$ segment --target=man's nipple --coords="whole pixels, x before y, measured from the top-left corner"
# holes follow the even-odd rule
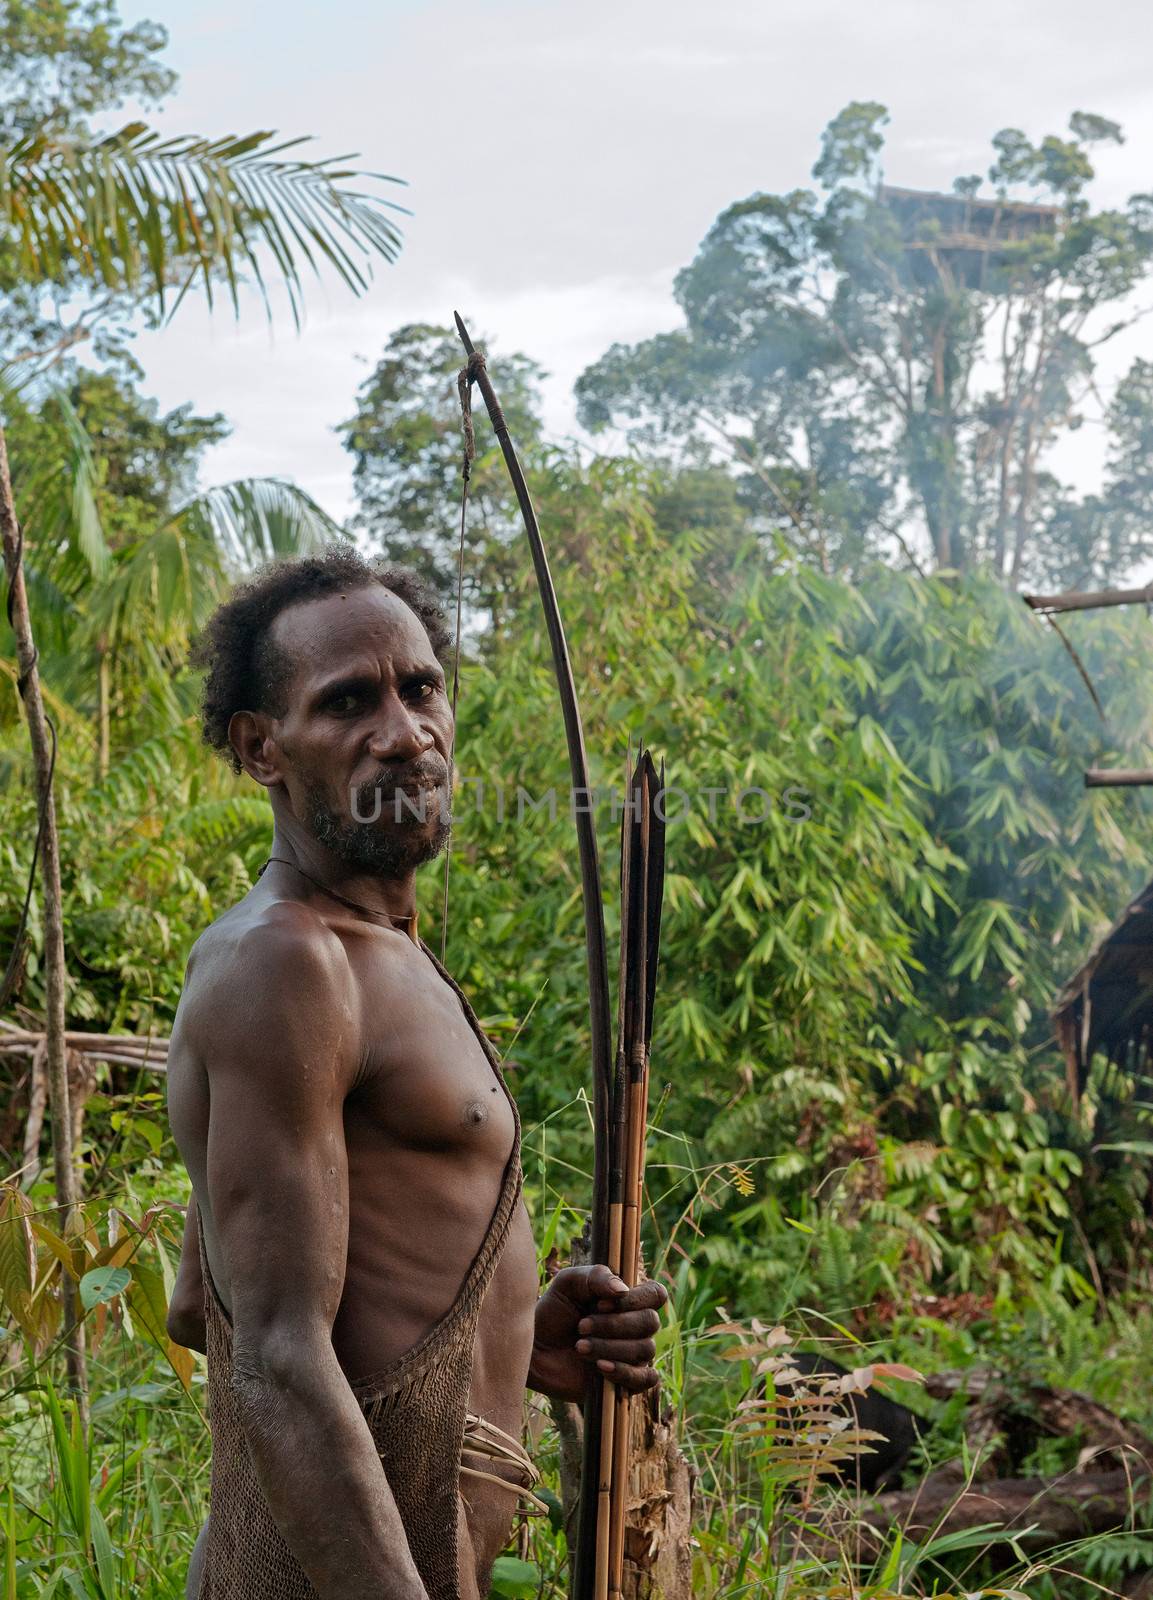
[[[483,1101],[475,1100],[466,1105],[463,1112],[462,1121],[465,1126],[472,1127],[477,1127],[487,1122],[489,1115],[489,1108]]]

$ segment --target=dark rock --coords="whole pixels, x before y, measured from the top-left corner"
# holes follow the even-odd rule
[[[918,1419],[910,1409],[871,1387],[866,1393],[845,1395],[837,1404],[853,1417],[854,1427],[883,1435],[883,1439],[871,1440],[869,1451],[840,1464],[834,1476],[847,1485],[857,1486],[864,1493],[872,1493],[895,1486],[920,1436]],[[808,1352],[795,1352],[788,1355],[789,1363],[806,1377],[841,1376],[851,1370],[825,1355]]]

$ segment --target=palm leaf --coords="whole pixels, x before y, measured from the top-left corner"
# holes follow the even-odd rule
[[[22,500],[27,540],[42,553],[41,564],[46,573],[52,573],[52,563],[44,558],[50,550],[65,561],[65,570],[80,568],[86,579],[100,580],[109,570],[111,559],[95,497],[100,473],[92,453],[91,441],[79,416],[63,391],[52,392],[50,401],[62,424],[60,456],[55,461],[37,463],[33,470],[34,490]]]
[[[216,545],[234,570],[247,571],[269,560],[315,554],[331,544],[349,538],[343,529],[301,488],[285,480],[270,478],[242,479],[210,489],[178,514],[182,523],[205,521]]]
[[[107,137],[89,140],[39,133],[0,148],[0,215],[28,273],[55,280],[71,267],[110,287],[150,282],[164,308],[166,293],[175,280],[185,289],[199,277],[211,303],[215,281],[222,275],[236,309],[241,269],[248,267],[268,304],[260,258],[268,254],[288,288],[294,319],[299,323],[302,264],[315,272],[326,262],[355,293],[369,286],[374,256],[395,260],[402,237],[392,215],[405,209],[363,185],[401,181],[385,175],[361,173],[334,160],[309,160],[293,154],[305,140],[276,141],[271,132],[211,139],[194,136],[166,137],[138,121]]]
[[[107,573],[111,559],[96,500],[99,472],[88,433],[64,389],[53,387],[42,394],[42,416],[50,411],[61,426],[52,451],[13,465],[13,476],[27,543],[37,549],[39,569],[61,589],[70,593],[91,579],[100,579]],[[6,418],[28,409],[28,394],[37,384],[33,373],[4,366],[0,368],[0,409]]]

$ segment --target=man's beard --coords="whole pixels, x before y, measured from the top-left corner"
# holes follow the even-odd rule
[[[451,821],[447,813],[447,797],[450,793],[449,770],[442,757],[431,752],[399,775],[385,775],[361,786],[352,793],[352,817],[343,817],[330,806],[320,785],[307,786],[307,826],[315,838],[349,866],[385,878],[400,877],[438,856],[445,847],[451,834]],[[431,780],[442,789],[438,795],[418,781]],[[395,825],[382,827],[377,818],[387,818]],[[429,831],[424,824],[430,817],[436,823]],[[415,795],[407,793],[409,785],[416,787]]]

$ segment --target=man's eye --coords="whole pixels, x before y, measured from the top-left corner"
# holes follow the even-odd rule
[[[338,716],[345,716],[353,714],[359,707],[359,697],[354,694],[350,693],[340,695],[327,703],[326,710],[331,714]]]
[[[439,686],[435,680],[428,678],[414,681],[410,686],[410,692],[416,699],[428,699],[436,692]]]

